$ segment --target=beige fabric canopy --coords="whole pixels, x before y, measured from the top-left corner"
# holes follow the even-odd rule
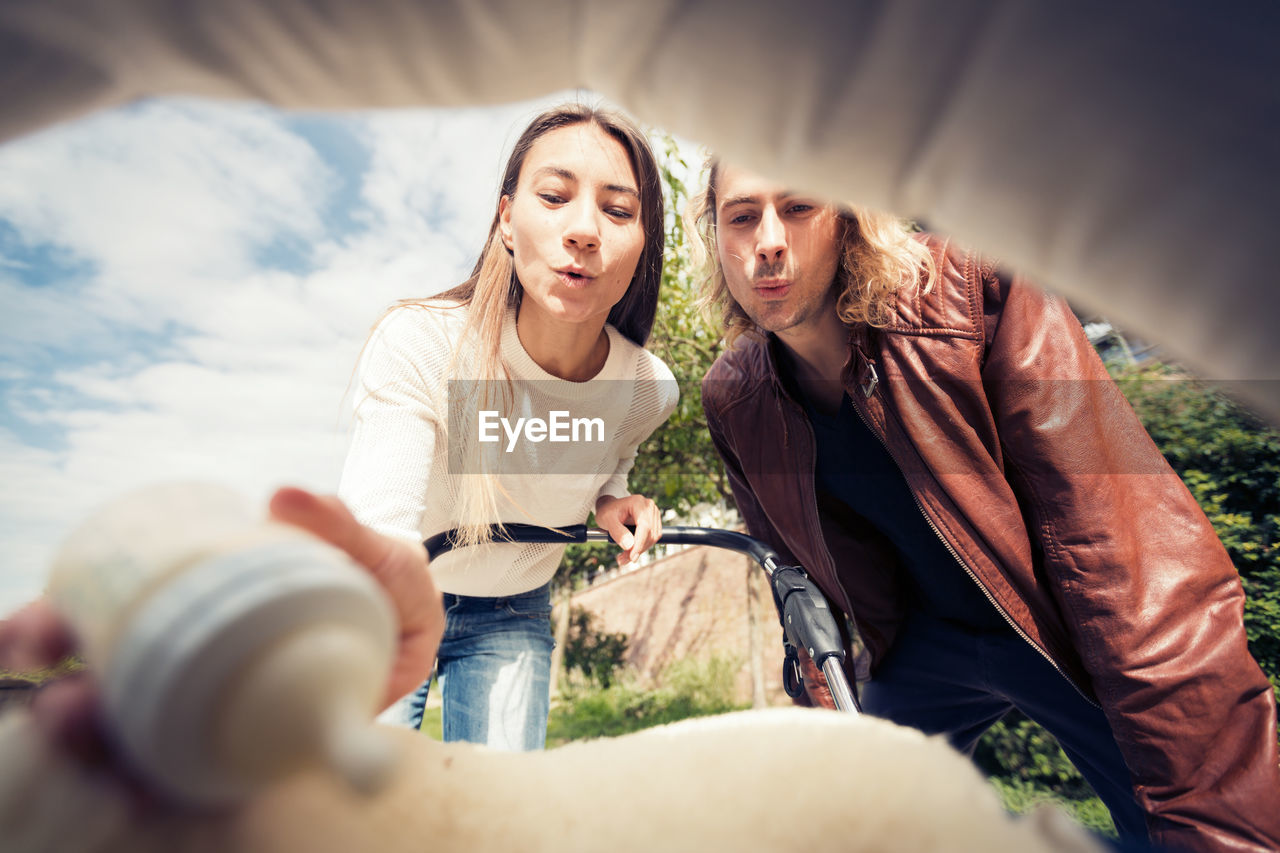
[[[359,0],[6,0],[0,9],[0,138],[9,138],[92,110],[144,96],[173,93],[257,99],[288,107],[322,108],[497,103],[579,86],[595,90],[644,121],[714,147],[726,157],[810,190],[914,217],[987,251],[1070,298],[1155,341],[1276,420],[1280,420],[1280,306],[1271,248],[1276,217],[1272,196],[1280,184],[1280,9],[1273,4],[1197,4],[965,0],[792,0],[782,3],[735,0]]]

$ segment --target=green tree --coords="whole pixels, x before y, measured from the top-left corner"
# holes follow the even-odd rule
[[[569,618],[570,624],[565,648],[564,665],[567,670],[577,670],[587,679],[605,689],[612,685],[616,673],[623,665],[629,641],[626,633],[605,631],[597,626],[597,616],[584,608],[573,606]]]
[[[729,492],[724,470],[710,438],[702,410],[700,384],[719,351],[720,332],[698,311],[701,283],[690,259],[689,240],[681,216],[690,196],[682,176],[690,170],[673,137],[663,135],[654,140],[661,164],[667,210],[667,234],[661,297],[649,348],[668,365],[680,383],[680,403],[670,419],[642,444],[631,478],[632,490],[651,497],[664,508],[682,515],[698,503],[714,503],[728,498]]]

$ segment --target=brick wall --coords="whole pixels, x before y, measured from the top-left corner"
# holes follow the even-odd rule
[[[750,558],[730,550],[696,546],[626,573],[620,573],[575,594],[571,602],[598,615],[601,629],[629,635],[628,665],[647,683],[653,683],[666,666],[683,659],[733,658],[738,664],[737,692],[740,700],[751,703],[760,692],[763,704],[790,704],[781,686],[782,635],[765,574]],[[755,643],[751,634],[750,612],[757,614]],[[753,656],[762,684],[754,685],[752,666]]]

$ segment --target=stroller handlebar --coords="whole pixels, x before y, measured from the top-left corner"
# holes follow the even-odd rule
[[[663,527],[661,542],[667,544],[701,544],[737,551],[752,557],[770,576],[781,561],[777,553],[765,543],[746,534],[722,529],[681,526]],[[553,528],[527,524],[515,523],[490,527],[494,542],[573,544],[595,541],[612,541],[609,532],[599,528],[589,528],[584,524]],[[449,530],[428,538],[424,543],[430,560],[458,547],[457,530]]]

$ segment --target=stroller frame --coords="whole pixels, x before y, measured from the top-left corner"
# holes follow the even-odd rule
[[[663,528],[661,542],[669,544],[697,544],[736,551],[752,558],[768,577],[784,635],[783,685],[789,696],[798,697],[804,689],[797,649],[804,649],[822,672],[838,711],[859,714],[860,706],[842,668],[845,650],[835,619],[826,599],[802,567],[783,565],[778,554],[764,542],[739,532],[712,528],[676,526]],[[574,544],[612,540],[608,531],[583,524],[554,528],[515,523],[492,526],[493,542]],[[457,531],[450,530],[433,536],[423,543],[431,560],[457,546]]]

